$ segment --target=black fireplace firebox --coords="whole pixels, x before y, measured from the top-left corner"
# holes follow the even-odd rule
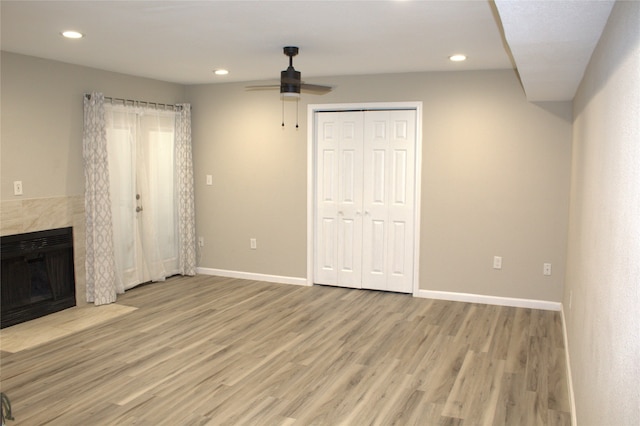
[[[1,272],[0,329],[27,321],[75,306],[75,287],[73,247],[73,228],[69,227],[0,237]]]

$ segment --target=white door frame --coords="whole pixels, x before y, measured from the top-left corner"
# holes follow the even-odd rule
[[[315,135],[316,131],[314,118],[316,112],[328,111],[381,110],[416,110],[416,116],[415,178],[414,239],[413,266],[414,270],[413,295],[417,295],[419,291],[420,219],[421,195],[422,147],[422,101],[414,102],[387,102],[365,103],[317,104],[309,104],[307,110],[307,278],[306,285],[313,286],[314,276],[315,238],[315,182],[316,172],[315,149]]]

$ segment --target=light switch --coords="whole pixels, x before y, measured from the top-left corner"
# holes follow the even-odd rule
[[[212,175],[206,175],[206,185],[212,185]]]
[[[500,256],[494,256],[493,261],[493,268],[496,269],[502,269],[502,257]]]

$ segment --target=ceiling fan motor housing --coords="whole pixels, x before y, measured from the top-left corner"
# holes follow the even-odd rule
[[[280,93],[285,95],[288,94],[300,94],[301,80],[301,72],[297,71],[290,65],[287,69],[281,72],[281,80]]]
[[[297,55],[299,51],[298,47],[294,46],[286,46],[282,49],[284,54],[289,57],[289,65],[287,69],[281,72],[281,84],[280,93],[284,96],[295,96],[300,94],[301,82],[301,73],[297,71],[293,68],[293,57]]]

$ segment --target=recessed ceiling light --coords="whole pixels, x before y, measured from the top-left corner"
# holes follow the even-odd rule
[[[75,31],[66,31],[62,32],[62,34],[65,38],[76,39],[82,38],[83,36],[83,34],[79,32]]]
[[[461,54],[456,54],[451,56],[450,55],[449,59],[454,62],[459,62],[464,61],[468,58],[465,55]]]
[[[229,74],[229,71],[225,69],[215,69],[214,72],[217,75],[225,75]]]

